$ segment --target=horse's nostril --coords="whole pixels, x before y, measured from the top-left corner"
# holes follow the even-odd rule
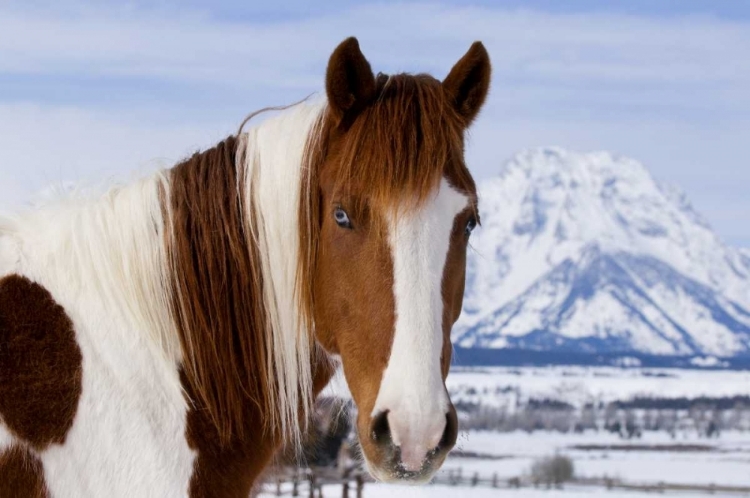
[[[438,450],[450,450],[455,445],[458,434],[458,425],[457,416],[455,410],[451,409],[446,415],[446,425],[442,437],[438,446]]]
[[[371,439],[379,445],[391,444],[391,437],[390,428],[388,420],[388,411],[383,411],[373,418],[371,425]]]

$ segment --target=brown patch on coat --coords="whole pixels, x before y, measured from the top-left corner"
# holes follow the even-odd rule
[[[19,438],[40,451],[52,443],[63,444],[75,418],[82,387],[82,355],[76,340],[72,322],[62,308],[45,288],[20,275],[10,275],[0,280],[0,416],[8,429]]]
[[[41,461],[27,449],[17,446],[13,446],[0,454],[0,498],[47,498],[49,494],[44,479],[44,474]]]

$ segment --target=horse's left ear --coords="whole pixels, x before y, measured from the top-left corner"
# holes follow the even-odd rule
[[[376,87],[375,78],[370,65],[362,53],[357,38],[351,37],[342,42],[334,51],[329,60],[326,76],[326,91],[329,103],[329,107],[338,122],[349,116],[354,116],[375,98]]]
[[[473,43],[468,52],[457,62],[443,82],[443,86],[458,112],[463,118],[467,126],[475,119],[484,103],[489,90],[491,70],[491,65],[489,55],[483,44],[477,41]]]

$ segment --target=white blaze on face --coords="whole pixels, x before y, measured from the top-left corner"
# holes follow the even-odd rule
[[[441,355],[443,344],[443,313],[442,280],[455,217],[468,206],[469,199],[443,179],[436,194],[416,212],[411,213],[405,210],[389,221],[389,241],[394,266],[395,332],[389,361],[383,377],[372,415],[373,417],[386,411],[393,443],[400,447],[403,466],[410,471],[419,471],[427,453],[439,444],[445,428],[449,404],[441,373]]]

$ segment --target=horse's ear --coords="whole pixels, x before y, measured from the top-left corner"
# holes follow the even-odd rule
[[[443,82],[443,86],[458,112],[464,119],[467,126],[471,123],[478,114],[485,100],[489,90],[491,70],[491,65],[489,55],[483,44],[477,41],[473,43],[467,53],[457,62]]]
[[[342,42],[334,51],[329,60],[326,77],[326,91],[331,111],[338,122],[348,116],[353,116],[373,100],[376,90],[375,78],[370,65],[362,53],[357,38],[351,37]]]

